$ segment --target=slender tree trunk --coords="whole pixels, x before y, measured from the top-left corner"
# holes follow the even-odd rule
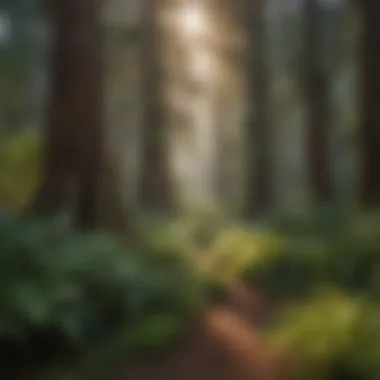
[[[160,48],[161,41],[160,38],[161,32],[158,20],[158,16],[160,0],[145,0],[143,7],[143,41],[142,48],[143,88],[142,101],[143,105],[142,136],[141,169],[139,191],[139,197],[141,205],[148,210],[157,211],[166,211],[170,209],[172,205],[171,182],[169,167],[167,140],[167,131],[165,127],[162,78],[162,70]]]
[[[246,16],[246,22],[248,34],[249,55],[248,62],[248,89],[247,141],[250,145],[248,149],[247,182],[247,187],[248,191],[246,197],[245,207],[246,217],[251,218],[260,215],[269,211],[274,197],[273,178],[273,159],[271,150],[272,146],[271,140],[272,136],[268,118],[269,84],[266,47],[267,41],[265,9],[266,0],[247,1]]]
[[[74,220],[79,226],[94,227],[97,223],[97,194],[103,157],[102,151],[103,101],[102,39],[100,17],[100,0],[55,0],[50,7],[54,36],[52,58],[51,94],[47,118],[46,164],[44,182],[37,196],[35,207],[37,212],[43,214],[53,214],[74,207]]]
[[[223,99],[217,99],[216,114],[215,136],[216,142],[216,156],[214,161],[215,175],[215,184],[214,188],[217,199],[220,204],[225,205],[228,203],[229,188],[231,179],[229,175],[229,161],[232,157],[229,153],[229,147],[225,116]]]
[[[215,100],[216,121],[215,132],[216,145],[215,164],[215,193],[219,204],[227,209],[230,209],[232,198],[232,185],[235,178],[232,174],[231,167],[231,162],[234,158],[232,152],[232,143],[230,133],[229,135],[230,119],[228,113],[228,100],[225,94],[221,93]]]
[[[360,197],[363,205],[371,207],[380,205],[380,111],[379,103],[380,93],[380,2],[377,0],[362,0],[358,2],[362,15],[363,27],[361,43],[360,69],[361,81],[361,99],[360,110],[361,114],[360,125],[360,136],[362,145],[361,170],[362,175]]]
[[[329,132],[331,125],[331,109],[327,69],[323,61],[323,42],[321,28],[323,22],[322,17],[322,10],[317,0],[304,0],[304,19],[305,23],[304,28],[304,85],[306,105],[307,131],[307,157],[309,181],[314,197],[317,201],[324,202],[331,201],[332,195],[332,187],[329,170]]]

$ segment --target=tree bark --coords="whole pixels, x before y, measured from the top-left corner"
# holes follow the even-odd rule
[[[231,148],[230,138],[228,134],[228,120],[226,120],[226,110],[228,106],[222,94],[216,100],[216,114],[215,137],[216,141],[215,174],[215,193],[219,204],[225,206],[223,207],[229,206],[231,199],[231,182],[233,178],[230,174],[230,162],[232,158],[230,146]]]
[[[163,74],[163,70],[161,62],[160,45],[162,42],[160,38],[161,32],[159,25],[158,16],[160,0],[145,0],[143,6],[143,26],[142,61],[143,74],[142,113],[142,145],[139,188],[138,195],[142,207],[152,211],[167,211],[171,209],[172,205],[172,189],[169,168],[169,162],[167,140],[167,131],[164,118],[163,88],[162,84]]]
[[[361,203],[365,206],[371,207],[380,205],[380,173],[379,169],[380,161],[380,110],[379,106],[380,86],[380,2],[376,0],[361,0],[358,5],[362,15],[362,31],[360,61],[360,92],[360,117],[359,132],[362,146],[361,167],[361,184],[360,195]]]
[[[50,6],[53,30],[53,37],[51,92],[46,124],[46,163],[44,181],[35,201],[35,211],[41,214],[53,215],[64,210],[74,210],[73,217],[76,224],[82,227],[95,227],[98,223],[98,192],[103,159],[102,132],[104,119],[101,12],[100,0],[55,0]]]
[[[303,51],[304,57],[304,89],[306,105],[307,141],[307,159],[309,182],[314,198],[320,202],[327,202],[331,201],[332,195],[332,187],[329,170],[329,132],[331,125],[331,107],[328,80],[327,68],[323,61],[323,43],[321,29],[322,21],[322,11],[317,0],[304,0],[304,47]]]
[[[246,25],[248,33],[248,50],[247,85],[248,108],[247,121],[247,139],[249,146],[247,154],[247,192],[245,204],[245,212],[247,217],[250,218],[258,216],[269,211],[273,201],[274,196],[273,179],[273,169],[272,144],[271,140],[272,136],[268,115],[269,87],[269,77],[267,62],[267,53],[266,49],[267,39],[265,9],[265,0],[256,0],[246,2]]]

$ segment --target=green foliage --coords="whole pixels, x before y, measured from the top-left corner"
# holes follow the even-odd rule
[[[355,372],[368,374],[367,379],[371,379],[376,378],[380,372],[380,305],[374,302],[365,304],[357,318],[356,329],[356,338],[355,343],[349,352],[347,361],[353,364]]]
[[[278,219],[272,222],[269,227],[262,229],[254,228],[244,234],[241,229],[234,235],[236,240],[227,260],[223,257],[223,253],[229,246],[225,240],[216,245],[214,255],[225,262],[225,267],[230,269],[243,259],[244,264],[239,267],[234,276],[243,276],[252,281],[267,293],[280,297],[288,305],[283,312],[278,315],[278,323],[269,330],[269,336],[274,347],[294,355],[295,379],[376,379],[380,370],[380,307],[379,302],[380,236],[380,213],[358,215],[327,210],[317,214]],[[254,244],[255,238],[260,242],[260,236],[267,236],[269,244]]]
[[[109,369],[114,365],[118,365],[121,360],[125,365],[125,360],[133,357],[135,353],[141,350],[157,349],[162,348],[183,332],[183,318],[177,315],[159,315],[155,314],[148,317],[118,332],[111,337],[97,349],[90,353],[81,368],[74,377],[75,380],[102,380],[109,375]]]
[[[379,305],[362,298],[349,296],[335,289],[326,288],[317,292],[315,296],[305,303],[291,306],[286,309],[281,316],[281,322],[269,332],[270,341],[277,349],[292,353],[294,358],[295,379],[363,379],[376,379],[379,372],[379,352],[380,344]]]
[[[226,219],[226,215],[219,209],[210,205],[205,206],[193,206],[188,208],[183,218],[177,225],[177,233],[189,247],[195,250],[200,249],[209,248],[219,232],[225,228],[227,222]]]
[[[60,221],[44,221],[22,219],[1,215],[0,223],[0,340],[8,339],[25,343],[38,331],[55,331],[65,340],[78,345],[87,344],[122,326],[135,326],[137,322],[143,324],[154,315],[168,315],[171,319],[179,320],[198,308],[200,291],[193,273],[179,255],[163,252],[139,252],[123,245],[112,237],[102,233],[78,234],[65,228]],[[160,324],[165,332],[149,329],[143,329],[140,336],[133,338],[141,347],[166,338],[171,326]],[[173,323],[173,330],[177,330],[177,325]]]
[[[291,306],[285,311],[280,324],[271,331],[272,336],[272,341],[277,348],[289,350],[296,355],[302,365],[309,366],[325,367],[327,363],[333,355],[339,355],[349,347],[352,343],[354,330],[353,325],[358,311],[359,301],[350,299],[338,291],[330,289],[324,289],[309,301],[300,305]],[[328,311],[328,318],[326,314]]]
[[[265,225],[257,226],[236,225],[232,227],[225,225],[215,231],[212,246],[192,251],[192,256],[205,279],[218,286],[240,277],[254,283],[271,296],[282,297],[303,297],[309,295],[322,283],[335,284],[353,292],[371,291],[373,296],[379,295],[380,245],[380,217],[379,213],[362,215],[328,210],[312,215],[278,218]]]
[[[0,206],[5,207],[10,210],[16,212],[20,211],[28,205],[34,195],[40,182],[40,172],[41,146],[41,142],[37,134],[28,132],[10,137],[5,137],[1,138],[0,151]]]
[[[376,281],[380,266],[380,214],[364,215],[348,215],[325,212],[311,218],[301,218],[282,221],[273,227],[274,231],[286,236],[286,242],[283,246],[282,252],[266,262],[265,266],[252,265],[247,271],[248,278],[253,278],[267,290],[284,295],[304,295],[311,292],[317,286],[322,283],[329,283],[341,286],[348,290],[357,292],[370,290],[376,296]]]
[[[255,265],[251,266],[247,271],[246,276],[269,294],[276,297],[303,297],[309,295],[313,288],[325,280],[327,268],[326,257],[327,247],[321,242],[317,240],[299,239],[289,240],[287,245],[279,255],[271,260],[267,260],[265,265],[259,267]]]
[[[227,228],[218,234],[211,248],[199,258],[199,266],[204,275],[214,280],[223,284],[243,274],[250,267],[261,269],[265,267],[266,263],[278,257],[283,251],[286,244],[286,238],[282,235],[261,229],[256,229],[245,227]]]
[[[378,273],[380,268],[380,218],[379,214],[366,214],[351,219],[347,225],[346,229],[339,235],[335,239],[331,239],[330,246],[331,263],[330,268],[330,277],[336,280],[338,284],[352,289],[365,290],[371,287],[376,294],[377,290]]]

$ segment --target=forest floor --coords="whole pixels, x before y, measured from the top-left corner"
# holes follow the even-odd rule
[[[273,315],[275,308],[269,303],[267,299],[253,289],[241,284],[230,285],[223,300],[206,308],[202,318],[190,331],[186,338],[173,349],[157,357],[149,357],[119,370],[113,380],[254,380],[285,380],[288,376],[287,360],[269,349],[262,335],[263,327]]]

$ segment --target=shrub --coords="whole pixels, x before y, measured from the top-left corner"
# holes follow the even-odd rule
[[[283,236],[284,243],[275,255],[263,253],[266,258],[259,266],[256,260],[246,268],[246,277],[253,279],[267,292],[281,296],[291,296],[306,295],[321,283],[331,283],[355,292],[366,292],[371,291],[376,295],[379,289],[377,282],[380,265],[380,218],[378,214],[370,215],[353,215],[349,217],[333,216],[324,214],[311,220],[306,219],[302,224],[300,220],[289,219],[289,223],[282,222],[275,224],[270,230],[275,240],[277,236]],[[234,254],[245,256],[238,248]]]
[[[295,305],[286,309],[282,315],[280,324],[270,330],[269,336],[273,346],[293,355],[294,361],[294,379],[340,379],[344,380],[353,379],[361,380],[368,379],[376,379],[379,372],[380,334],[379,315],[380,309],[378,305],[363,298],[349,296],[337,290],[331,289],[325,289],[320,291],[306,303]]]
[[[350,219],[346,229],[340,234],[330,241],[329,260],[330,265],[329,270],[329,275],[335,282],[344,287],[354,290],[366,291],[374,287],[377,280],[377,275],[380,268],[380,219],[379,215],[367,215],[358,216]]]
[[[65,228],[59,220],[50,221],[21,219],[2,214],[0,220],[0,342],[11,342],[17,346],[27,345],[36,336],[50,335],[54,333],[58,340],[52,347],[68,343],[72,346],[83,347],[100,339],[116,329],[127,326],[133,327],[157,316],[168,316],[167,320],[173,320],[173,331],[178,329],[178,323],[191,312],[197,309],[201,293],[195,276],[191,269],[179,254],[175,256],[171,253],[154,251],[140,252],[127,247],[109,235],[102,233],[79,234]],[[133,338],[137,345],[144,346],[151,344],[156,344],[161,332],[146,329],[138,336]],[[166,324],[162,333],[163,339],[168,339],[168,325]]]
[[[177,223],[176,228],[177,234],[190,249],[194,251],[208,249],[221,231],[226,227],[227,221],[227,215],[219,209],[211,205],[199,206],[195,205],[191,207],[188,207],[184,214],[184,217]]]
[[[262,229],[255,229],[247,227],[238,227],[236,228],[226,228],[217,235],[213,244],[210,249],[199,258],[199,264],[204,275],[222,284],[239,277],[243,275],[247,268],[254,267],[257,269],[265,267],[266,263],[276,259],[282,252],[287,242],[284,236]]]
[[[355,343],[351,348],[347,356],[347,362],[352,364],[350,367],[353,372],[364,374],[363,379],[377,379],[380,372],[380,305],[377,303],[371,302],[365,304],[361,310],[356,322],[356,338]]]
[[[40,182],[40,157],[42,151],[40,139],[37,133],[25,132],[23,134],[10,137],[6,137],[0,136],[1,143],[0,146],[0,205],[5,206],[12,211],[20,211],[28,205]]]

